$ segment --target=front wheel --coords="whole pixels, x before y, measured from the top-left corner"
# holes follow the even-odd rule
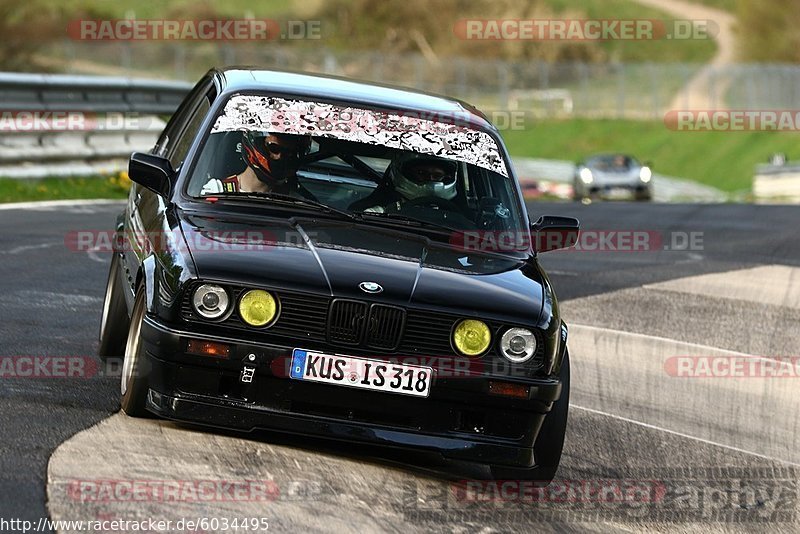
[[[585,197],[584,193],[580,190],[576,183],[573,183],[572,201],[577,202],[582,202]]]
[[[134,304],[126,346],[120,385],[122,410],[128,415],[134,417],[149,417],[150,415],[145,408],[147,399],[149,370],[144,353],[144,348],[141,342],[141,327],[146,310],[143,287],[138,293]]]
[[[554,478],[559,465],[562,453],[567,424],[570,390],[570,375],[569,356],[567,351],[564,356],[559,375],[562,382],[562,389],[560,398],[554,403],[552,409],[547,415],[534,445],[534,457],[537,465],[532,468],[525,469],[490,466],[492,478],[496,480],[519,480],[534,481],[543,486],[548,485]]]
[[[118,281],[119,258],[118,254],[114,253],[110,266],[102,313],[99,336],[99,343],[98,354],[101,360],[105,361],[110,357],[121,357],[125,348],[126,338],[129,328],[129,323],[124,294],[125,289]]]

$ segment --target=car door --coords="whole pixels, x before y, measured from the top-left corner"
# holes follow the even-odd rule
[[[124,224],[126,244],[124,248],[123,262],[130,285],[130,292],[126,293],[130,310],[135,293],[136,276],[143,261],[151,254],[165,252],[167,242],[172,236],[172,231],[166,218],[167,205],[164,198],[134,182],[129,195]],[[208,75],[196,85],[172,116],[151,152],[167,158],[176,171],[180,170],[205,117],[210,109],[214,93],[213,79]],[[162,261],[170,262],[166,257]]]

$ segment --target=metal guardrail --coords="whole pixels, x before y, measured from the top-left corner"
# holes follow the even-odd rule
[[[149,120],[147,128],[126,129],[122,128],[73,132],[49,131],[29,132],[3,132],[0,136],[0,176],[4,165],[44,161],[65,161],[128,158],[132,152],[147,150],[151,148],[165,125],[164,121],[154,117]]]
[[[3,121],[0,131],[0,176],[20,178],[79,174],[98,164],[110,169],[124,168],[124,162],[132,152],[148,150],[154,143],[164,126],[164,121],[157,116],[172,114],[190,89],[192,84],[184,82],[92,76],[26,74],[20,73],[0,73],[0,111]],[[80,115],[82,126],[61,128],[46,126],[32,127],[15,127],[20,118],[29,113],[44,115],[54,111]]]
[[[0,73],[0,108],[10,111],[17,110],[59,110],[105,112],[135,112],[143,114],[170,114],[175,110],[191,87],[190,83],[170,81],[89,76],[10,73]]]

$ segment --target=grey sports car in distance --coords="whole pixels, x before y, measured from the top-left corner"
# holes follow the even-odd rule
[[[631,156],[622,154],[599,154],[587,158],[576,165],[573,181],[573,199],[577,201],[590,200],[605,198],[632,198],[642,201],[652,201],[653,194],[652,171],[649,165],[640,163],[637,159]]]

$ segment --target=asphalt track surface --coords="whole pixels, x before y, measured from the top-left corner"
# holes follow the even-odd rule
[[[730,350],[772,349],[797,346],[791,326],[776,331],[774,323],[797,312],[744,301],[728,308],[714,300],[665,292],[635,293],[649,286],[693,276],[742,270],[762,265],[800,266],[800,234],[796,231],[800,213],[796,207],[781,206],[603,203],[590,205],[530,203],[532,218],[542,214],[578,216],[584,231],[647,231],[660,240],[654,250],[634,252],[557,251],[541,258],[554,283],[566,320],[640,334],[678,339]],[[64,242],[69,230],[110,230],[121,204],[0,208],[0,284],[4,305],[0,327],[0,356],[94,356],[108,260],[107,254],[69,251]],[[763,469],[787,469],[777,479],[797,495],[797,478],[791,458],[770,455],[736,446],[737,438],[718,430],[713,439],[698,439],[691,433],[666,431],[662,425],[648,422],[646,410],[630,418],[605,409],[618,393],[609,389],[598,396],[579,396],[581,407],[572,411],[559,480],[656,479],[764,478]],[[95,376],[84,378],[0,378],[0,517],[36,520],[47,515],[47,466],[53,451],[71,437],[118,411],[118,378]],[[448,529],[465,522],[477,529],[523,529],[532,522],[553,531],[597,531],[642,530],[640,519],[628,511],[578,503],[569,508],[539,508],[539,516],[527,516],[517,508],[470,510],[455,508],[456,516],[441,513],[440,508],[411,505],[400,514],[418,525]],[[471,478],[469,469],[451,472],[427,457],[270,435],[247,437],[261,443],[285,447],[334,461],[365,461],[372,471],[397,470],[419,487],[419,482]],[[706,530],[706,519],[715,529],[752,531],[768,525],[720,522],[718,518],[701,517],[694,523],[666,521],[659,530]],[[694,250],[684,250],[685,236],[699,232],[703,242]],[[778,530],[796,531],[796,523],[777,523]],[[750,470],[745,472],[712,471],[721,467]],[[103,451],[88,449],[83,454],[89,459]],[[616,313],[608,310],[623,301],[625,309]],[[389,497],[376,495],[376,510]],[[373,526],[372,530],[391,530],[389,523]],[[348,475],[339,473],[339,483],[346,486]],[[324,518],[315,527],[325,531]]]

